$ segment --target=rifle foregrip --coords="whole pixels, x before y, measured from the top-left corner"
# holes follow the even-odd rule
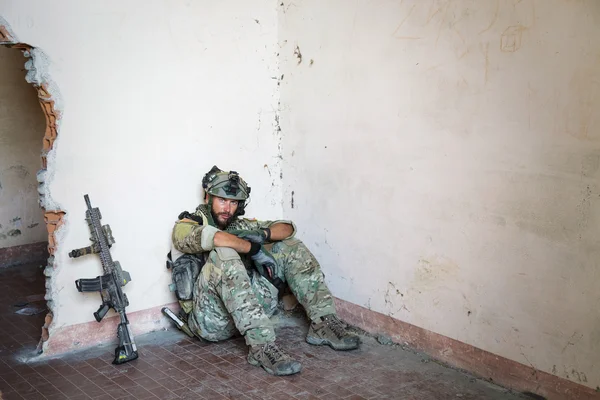
[[[92,254],[95,252],[93,246],[89,246],[82,248],[73,250],[68,254],[70,258],[77,258],[85,255]]]

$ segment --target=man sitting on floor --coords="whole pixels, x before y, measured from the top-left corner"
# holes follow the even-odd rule
[[[302,365],[276,346],[274,328],[270,318],[278,305],[278,293],[287,286],[305,309],[311,321],[306,341],[314,345],[327,345],[336,350],[349,350],[358,348],[359,340],[337,316],[332,295],[326,285],[319,263],[307,247],[295,237],[296,229],[292,221],[259,221],[242,217],[251,189],[235,171],[223,171],[215,166],[204,176],[202,183],[205,193],[205,204],[199,205],[194,213],[183,212],[176,223],[172,233],[174,263],[184,255],[199,255],[204,264],[193,286],[191,299],[179,302],[188,316],[188,325],[192,332],[199,337],[210,341],[218,341],[230,338],[239,331],[249,346],[248,363],[260,366],[273,375],[288,375],[300,372]]]

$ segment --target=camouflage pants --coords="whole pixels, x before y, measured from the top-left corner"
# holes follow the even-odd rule
[[[229,338],[240,332],[245,338],[248,345],[262,344],[276,340],[273,325],[269,318],[275,311],[278,301],[277,289],[265,278],[259,275],[255,269],[248,271],[238,253],[229,248],[218,248],[210,252],[209,257],[196,282],[194,289],[192,309],[188,319],[189,326],[196,335],[210,341],[217,341]],[[335,308],[332,296],[324,282],[324,277],[319,264],[307,247],[300,240],[292,238],[272,245],[271,251],[278,264],[291,291],[306,310],[310,319],[314,320],[325,315],[335,313]]]

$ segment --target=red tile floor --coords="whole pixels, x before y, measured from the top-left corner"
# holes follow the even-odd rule
[[[303,319],[284,317],[278,331],[278,339],[284,348],[303,362],[303,372],[289,377],[274,377],[246,362],[247,349],[243,340],[238,338],[218,343],[207,343],[189,338],[175,329],[147,334],[136,338],[140,355],[137,360],[118,366],[111,365],[115,343],[52,359],[34,356],[45,313],[31,316],[15,314],[25,302],[43,306],[44,302],[32,303],[44,293],[44,278],[39,264],[0,269],[0,387],[2,399],[275,399],[410,399],[428,400],[457,399],[516,399],[520,397],[501,388],[428,360],[427,356],[395,347],[381,345],[367,336],[360,350],[348,352],[336,352],[328,348],[308,345],[304,340],[307,325]]]

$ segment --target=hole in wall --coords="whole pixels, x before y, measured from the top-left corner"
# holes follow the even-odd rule
[[[3,73],[0,84],[5,83],[8,98],[0,98],[0,143],[5,144],[10,141],[10,157],[0,157],[0,185],[5,180],[2,190],[11,190],[6,193],[13,201],[10,206],[1,201],[0,224],[4,224],[4,215],[17,214],[9,218],[10,238],[3,247],[0,240],[0,255],[4,247],[4,256],[8,261],[4,264],[13,264],[2,286],[9,286],[12,278],[13,285],[7,289],[21,289],[11,292],[19,297],[8,312],[23,310],[20,319],[14,321],[23,324],[23,331],[40,339],[34,341],[36,353],[41,353],[44,344],[48,339],[53,316],[51,292],[57,231],[62,224],[65,213],[52,201],[46,183],[48,172],[48,159],[57,136],[60,117],[56,104],[57,89],[47,77],[45,69],[47,61],[43,53],[32,46],[18,41],[6,22],[0,16],[0,57],[6,57],[7,67],[12,69],[12,74]],[[36,99],[43,113],[34,113]],[[2,118],[2,112],[8,109],[9,116]],[[20,106],[24,115],[17,115]],[[9,179],[6,171],[15,176]],[[27,262],[33,262],[33,266],[27,266]],[[14,103],[18,98],[19,104]]]
[[[45,117],[40,109],[36,90],[25,81],[26,71],[24,67],[25,59],[20,51],[6,47],[0,47],[0,68],[3,72],[0,78],[0,241],[0,268],[12,267],[46,260],[48,243],[43,212],[39,207],[37,173],[41,168],[40,152],[41,148],[40,140],[45,129]]]

